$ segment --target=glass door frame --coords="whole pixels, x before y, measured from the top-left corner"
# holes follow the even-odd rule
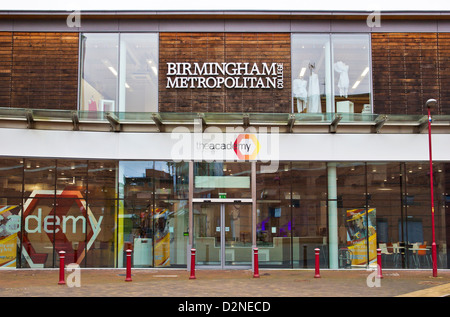
[[[252,240],[251,246],[249,248],[249,255],[251,259],[251,264],[247,265],[226,265],[226,244],[225,233],[226,235],[225,206],[227,204],[235,204],[250,205],[251,208],[250,215],[252,222],[251,226],[253,231],[253,219],[252,215],[253,205],[253,200],[250,198],[242,198],[238,199],[228,198],[230,199],[222,198],[218,199],[200,198],[193,198],[192,201],[193,204],[202,204],[200,203],[215,205],[213,204],[219,205],[220,215],[220,265],[195,265],[203,269],[249,269],[253,267],[253,259],[252,252],[254,244],[253,237],[253,232],[251,234]],[[195,231],[194,227],[191,234],[193,235]]]

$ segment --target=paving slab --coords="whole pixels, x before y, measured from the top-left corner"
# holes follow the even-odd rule
[[[259,270],[259,278],[254,278],[252,270],[196,270],[194,279],[189,279],[190,273],[185,269],[133,269],[130,282],[125,282],[126,274],[125,269],[80,269],[79,271],[65,270],[65,285],[59,285],[59,269],[18,269],[14,270],[0,270],[0,297],[154,297],[158,298],[169,297],[189,297],[193,298],[216,297],[245,297],[250,298],[266,297],[275,298],[302,297],[445,297],[450,295],[450,270],[438,271],[438,277],[432,277],[432,270],[384,270],[382,279],[377,278],[376,270],[320,270],[320,278],[314,278],[314,270]]]

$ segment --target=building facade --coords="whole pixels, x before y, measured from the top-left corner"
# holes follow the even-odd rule
[[[376,248],[382,249],[383,268],[431,268],[431,247],[434,228],[438,268],[448,268],[450,162],[450,14],[446,12],[210,12],[0,12],[0,246],[0,267],[57,267],[59,251],[66,251],[66,262],[86,267],[124,267],[127,248],[132,250],[133,267],[190,267],[190,249],[195,248],[198,268],[251,268],[253,248],[258,247],[259,267],[284,268],[314,268],[314,248],[320,248],[320,267],[334,269],[364,268],[377,265]],[[434,215],[432,223],[427,103],[429,99],[437,99],[437,105],[431,109]]]

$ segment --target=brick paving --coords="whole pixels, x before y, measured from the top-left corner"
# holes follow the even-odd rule
[[[295,297],[443,297],[450,296],[450,270],[438,270],[438,277],[432,277],[432,270],[383,270],[383,279],[375,280],[375,271],[357,270],[320,270],[321,278],[314,278],[314,270],[259,270],[260,278],[254,278],[251,270],[196,270],[196,279],[189,279],[189,272],[184,269],[132,269],[132,282],[125,282],[125,269],[80,269],[80,287],[71,287],[67,285],[58,285],[59,277],[59,269],[43,269],[39,270],[23,269],[0,270],[0,297],[142,297],[165,298],[177,297],[190,298],[221,297],[257,298],[268,297],[284,298]],[[72,271],[66,271],[66,280]]]

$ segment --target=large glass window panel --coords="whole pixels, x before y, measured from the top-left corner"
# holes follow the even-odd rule
[[[251,206],[250,204],[224,204],[224,222],[222,226],[224,230],[223,236],[224,240],[225,265],[251,265],[252,261],[252,253],[251,249],[252,243],[252,229]]]
[[[21,266],[27,268],[33,268],[54,267],[54,242],[55,204],[54,195],[38,194],[25,202],[23,216],[23,227],[20,232],[20,238],[22,243]]]
[[[401,251],[399,247],[402,240],[399,239],[399,230],[398,221],[403,217],[404,211],[404,206],[402,205],[403,189],[403,164],[399,163],[368,163],[367,168],[368,173],[367,178],[369,195],[368,200],[369,207],[375,209],[376,213],[376,230],[377,244],[381,251],[383,267],[390,268],[401,268],[403,265]]]
[[[111,199],[100,200],[94,199],[89,199],[89,203],[87,211],[87,219],[85,235],[86,257],[86,265],[89,267],[115,267],[116,233],[117,204],[117,200]]]
[[[9,159],[5,158],[0,160],[0,196],[9,196],[9,197],[22,195],[23,169],[23,159],[13,158]]]
[[[39,194],[55,194],[56,161],[47,159],[26,159],[24,162],[24,198],[33,197]]]
[[[310,267],[314,267],[314,249],[318,247],[321,251],[321,267],[328,267],[328,246],[327,242],[328,238],[327,199],[327,172],[326,163],[316,162],[292,162],[292,169],[291,173],[292,181],[292,217],[293,253],[293,266],[303,268]]]
[[[262,173],[260,166],[263,164],[257,163],[256,167],[257,173],[256,179],[257,186],[256,190],[257,196],[257,230],[256,234],[257,238],[257,245],[259,249],[261,266],[271,267],[282,266],[286,267],[291,265],[291,233],[292,229],[291,204],[292,179],[291,162],[279,162],[279,169],[274,173]]]
[[[170,244],[170,251],[169,255],[170,257],[168,265],[172,267],[180,266],[185,267],[187,263],[186,260],[188,240],[189,222],[189,213],[188,200],[174,200],[172,201],[156,203],[157,208],[165,204],[168,208],[169,212],[166,216],[165,225],[169,234]],[[157,250],[155,250],[155,255],[157,254]]]
[[[118,257],[118,266],[123,268],[126,264],[126,249],[133,249],[133,265],[137,267],[146,267],[153,266],[153,235],[154,231],[153,218],[153,199],[126,199],[122,201],[119,201],[120,206],[119,217],[119,234]]]
[[[334,112],[332,109],[331,90],[331,61],[330,38],[330,34],[292,34],[292,71],[293,111],[301,113],[311,113]]]
[[[369,209],[374,211],[376,216],[376,224],[373,224],[372,228],[375,232],[378,247],[381,248],[383,266],[388,267],[400,267],[404,266],[402,253],[400,248],[403,243],[399,236],[399,230],[398,222],[404,214],[404,205],[402,204],[403,188],[403,165],[399,163],[369,163],[367,166],[368,203]],[[373,244],[370,244],[369,253],[375,253]]]
[[[119,187],[119,197],[122,199],[152,199],[154,188],[153,177],[154,161],[120,161],[119,166],[119,175],[118,179]]]
[[[17,197],[11,198],[0,197],[0,244],[2,247],[0,250],[0,267],[5,268],[16,268],[20,260],[20,247],[21,241],[19,237],[21,226],[21,212],[22,208],[21,203],[21,199]]]
[[[203,203],[201,204],[194,204],[194,245],[196,249],[196,262],[200,265],[220,266],[222,262],[221,239],[221,204],[211,204]]]
[[[257,214],[256,235],[260,266],[263,267],[290,267],[291,263],[291,238],[292,222],[291,215],[290,200],[260,200],[257,204]]]
[[[369,34],[331,34],[332,44],[332,52],[333,60],[332,65],[333,87],[335,107],[335,112],[340,113],[371,113],[370,97],[371,87],[371,74],[369,58],[370,50]]]
[[[367,208],[366,195],[366,165],[363,163],[338,163],[336,168],[337,180],[336,178],[337,190],[338,223],[339,267],[343,268],[354,267],[367,267],[369,258],[368,245],[369,227],[368,223],[369,217],[369,209]],[[370,212],[370,217],[374,214]]]
[[[77,191],[66,191],[61,194],[56,196],[56,207],[51,216],[44,220],[45,225],[44,230],[51,230],[51,239],[54,243],[55,251],[55,259],[59,258],[58,253],[65,250],[65,259],[66,263],[76,263],[83,267],[86,255],[85,249],[86,249],[87,236],[86,231],[92,219],[88,214],[86,210],[86,201],[81,197]]]
[[[256,167],[257,173],[256,177],[257,189],[257,199],[268,200],[276,200],[287,199],[287,200],[291,198],[291,187],[292,183],[291,174],[291,162],[279,162],[279,169],[275,172],[271,172],[263,173],[261,167],[265,164],[257,163]]]
[[[65,160],[57,160],[56,187],[57,191],[79,191],[85,198],[86,191],[87,169],[87,161]]]
[[[198,163],[194,163],[194,198],[251,198],[250,182],[251,166],[249,162],[214,162],[210,163],[206,162],[200,162]]]
[[[117,180],[116,176],[117,168],[117,161],[89,161],[88,170],[88,197],[98,199],[115,199],[117,194]]]
[[[120,36],[120,69],[119,94],[120,98],[119,107],[119,111],[134,112],[153,112],[157,111],[158,71],[158,37],[156,33],[122,33]]]
[[[87,111],[115,111],[117,106],[119,65],[119,34],[115,33],[83,33],[81,36],[81,45],[82,49],[81,54],[80,103],[80,110]]]
[[[182,266],[186,265],[187,243],[188,222],[188,205],[186,200],[162,200],[160,199],[155,201],[155,207],[153,211],[153,233],[154,267],[161,267]]]
[[[404,199],[405,211],[402,224],[399,221],[399,226],[403,225],[403,238],[405,242],[407,267],[412,268],[431,268],[432,223],[431,208],[429,162],[417,163],[407,162],[405,165],[405,195]],[[445,193],[444,188],[444,164],[436,162],[433,165],[433,175],[435,216],[435,239],[438,252],[438,266],[445,266],[446,240],[444,214],[445,216],[443,197]]]
[[[188,175],[189,174],[187,162],[178,163],[165,161],[154,161],[154,177],[156,198],[163,199],[187,199],[188,197],[189,184]]]

